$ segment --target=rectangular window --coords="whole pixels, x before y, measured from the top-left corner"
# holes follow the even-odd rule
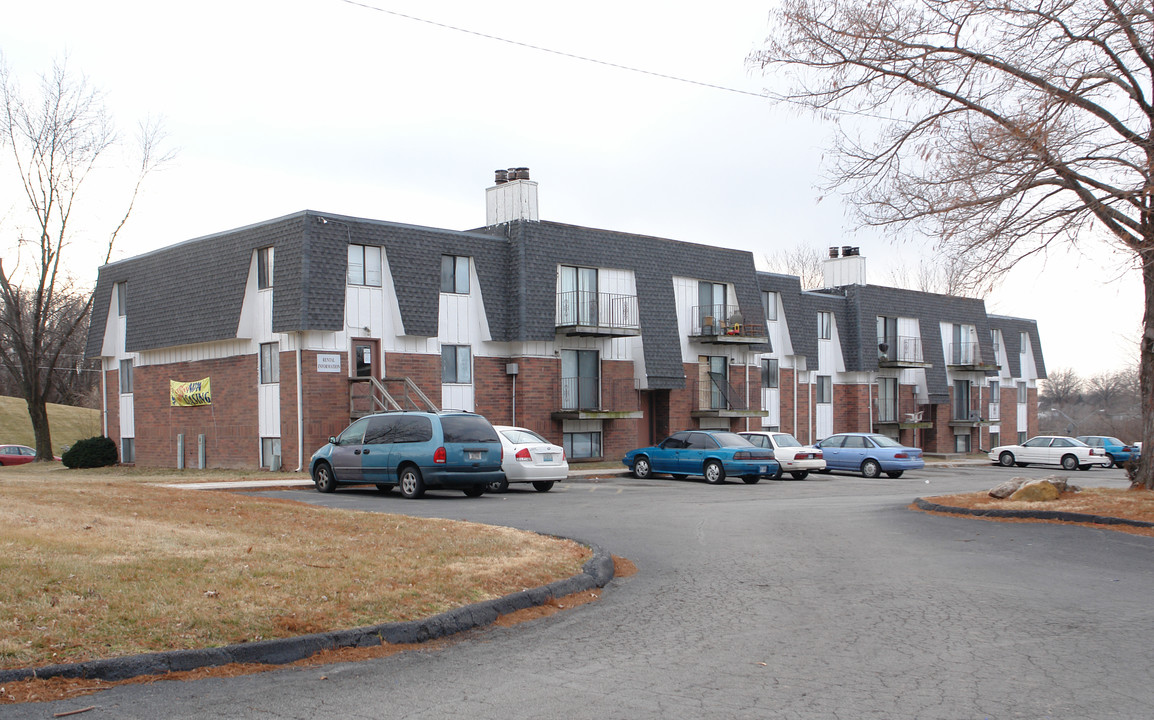
[[[134,438],[121,438],[121,453],[120,463],[135,463],[135,447]]]
[[[991,431],[989,435],[989,447],[992,448],[1001,445],[1000,438],[1000,432],[995,432]]]
[[[347,283],[351,285],[358,285],[380,287],[382,283],[381,257],[381,248],[376,246],[348,245],[348,262]]]
[[[461,256],[443,255],[441,271],[441,293],[469,294],[469,257]]]
[[[955,435],[955,452],[965,454],[970,452],[971,448],[971,438],[968,433],[961,435]]]
[[[818,338],[821,340],[828,340],[832,338],[832,313],[823,311],[818,313]]]
[[[879,359],[890,360],[905,359],[900,357],[898,350],[898,317],[877,316],[877,336]]]
[[[1025,355],[1027,351],[1029,344],[1029,334],[1023,331],[1020,335],[1020,354]]]
[[[600,398],[599,375],[600,367],[598,350],[561,350],[562,410],[596,410],[600,408]]]
[[[133,393],[133,362],[130,358],[126,360],[121,360],[119,373],[120,379],[120,394],[129,394]]]
[[[122,317],[126,316],[127,300],[127,282],[121,282],[117,284],[117,308],[118,316]]]
[[[258,289],[267,289],[273,287],[274,270],[273,263],[273,247],[265,247],[257,250],[257,261]]]
[[[698,323],[701,328],[701,334],[719,334],[719,329],[727,320],[727,297],[725,284],[699,281],[699,303],[697,317]]]
[[[898,422],[898,378],[884,378],[878,378],[878,422]]]
[[[762,384],[763,388],[779,388],[779,361],[775,358],[766,358],[762,360]]]
[[[561,266],[560,271],[560,305],[562,325],[582,325],[593,326],[598,325],[598,269],[592,268],[569,266]]]
[[[769,322],[778,320],[778,293],[766,291],[762,293],[763,301],[763,309],[766,321]]]
[[[996,330],[991,330],[991,337],[992,347],[995,359],[995,361],[1000,351],[999,332]]]
[[[817,376],[816,399],[816,403],[828,404],[832,403],[832,376]]]
[[[600,432],[575,432],[563,434],[563,447],[566,457],[572,459],[579,459],[598,458],[602,457]]]
[[[1027,439],[1027,435],[1026,431],[1018,431],[1018,437],[1017,444],[1021,445],[1021,444],[1025,443]]]
[[[471,371],[471,346],[465,345],[443,345],[442,350],[442,382],[449,384],[468,384],[472,382]]]
[[[261,467],[272,470],[279,470],[281,465],[281,438],[261,438]]]
[[[1017,402],[1020,404],[1026,404],[1028,399],[1027,386],[1026,382],[1017,382]]]
[[[279,383],[279,343],[278,342],[260,344],[259,365],[260,382],[263,384]]]
[[[971,395],[970,388],[971,384],[969,380],[954,380],[954,420],[966,420],[970,419],[971,407],[970,401]]]

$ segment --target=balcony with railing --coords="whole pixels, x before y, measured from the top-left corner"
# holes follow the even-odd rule
[[[914,396],[901,398],[875,398],[873,403],[874,413],[874,425],[896,426],[900,429],[912,429],[929,428],[934,425],[926,410],[926,406],[919,404]]]
[[[624,337],[640,335],[638,304],[636,295],[630,295],[585,291],[568,291],[556,293],[556,327],[558,332],[562,332],[569,336],[597,336]]]
[[[947,366],[953,370],[976,371],[996,370],[1000,368],[993,359],[984,359],[979,342],[949,343],[946,360]]]
[[[921,337],[912,336],[896,336],[884,337],[878,336],[878,364],[880,368],[927,368],[932,366],[924,360]]]
[[[552,412],[551,417],[557,420],[567,420],[598,419],[602,420],[623,419],[639,419],[644,417],[636,378],[605,379],[593,377],[565,377],[555,380],[554,395],[560,408]]]
[[[738,306],[728,305],[693,306],[692,311],[693,324],[690,331],[690,339],[697,342],[709,344],[763,344],[768,342],[768,334],[765,325],[746,323]]]
[[[732,418],[755,417],[767,417],[769,413],[751,406],[751,402],[747,399],[743,390],[730,384],[722,372],[710,372],[690,384],[690,388],[694,404],[691,416],[696,418],[707,417]]]

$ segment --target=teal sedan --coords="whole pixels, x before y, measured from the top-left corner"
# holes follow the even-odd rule
[[[725,431],[701,430],[690,430],[674,433],[658,445],[629,451],[622,460],[636,478],[643,479],[651,477],[655,473],[669,474],[678,479],[700,474],[709,484],[721,484],[727,476],[739,476],[747,484],[755,484],[763,477],[775,477],[781,472],[772,450],[758,447],[736,433]]]

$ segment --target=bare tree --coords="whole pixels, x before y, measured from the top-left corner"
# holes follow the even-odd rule
[[[1048,377],[1043,381],[1041,391],[1041,402],[1049,407],[1064,410],[1082,399],[1084,383],[1076,371],[1070,368],[1059,368],[1048,371]]]
[[[0,361],[16,381],[27,405],[34,432],[38,459],[51,459],[53,455],[46,405],[60,381],[58,372],[63,364],[76,361],[67,351],[82,335],[93,298],[70,277],[63,261],[71,242],[74,206],[98,162],[119,141],[99,94],[83,77],[75,77],[62,61],[40,79],[39,92],[25,97],[6,66],[0,64],[0,145],[4,145],[27,202],[28,223],[17,231],[14,261],[7,267],[0,261],[0,333],[3,344]],[[127,221],[146,175],[169,156],[158,153],[159,124],[142,124],[139,137],[141,157],[136,180],[128,196],[125,211],[109,235],[104,260],[108,261],[117,236]]]
[[[823,255],[818,249],[800,242],[791,249],[782,249],[763,256],[767,269],[772,272],[797,276],[800,280],[802,289],[814,289],[821,288],[824,282]]]
[[[949,256],[942,256],[931,258],[921,258],[915,272],[911,272],[909,266],[904,264],[891,270],[890,276],[891,282],[894,286],[926,292],[966,297],[977,295],[972,278],[975,270],[967,264],[965,257]]]
[[[1107,412],[1116,411],[1125,399],[1125,384],[1122,372],[1102,372],[1088,378],[1086,382],[1086,394],[1090,402]]]
[[[784,0],[775,14],[775,31],[749,61],[765,70],[791,75],[795,85],[784,97],[835,119],[854,118],[860,132],[843,123],[831,182],[854,195],[862,222],[899,231],[913,228],[931,237],[943,252],[968,259],[990,284],[1022,258],[1078,242],[1081,231],[1102,230],[1131,252],[1145,284],[1144,330],[1139,350],[1143,441],[1154,438],[1154,56],[1154,16],[1148,0],[1008,0],[988,3],[951,0],[827,0]],[[1154,463],[1145,461],[1138,482],[1154,489]]]

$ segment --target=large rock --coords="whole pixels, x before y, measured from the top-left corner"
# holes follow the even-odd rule
[[[989,491],[989,496],[998,499],[1004,499],[1010,496],[1020,488],[1027,482],[1026,478],[1017,477],[1010,480],[1005,481]]]
[[[1061,493],[1056,486],[1048,480],[1043,479],[1028,482],[1023,485],[1008,498],[1012,501],[1041,502],[1057,500]]]

